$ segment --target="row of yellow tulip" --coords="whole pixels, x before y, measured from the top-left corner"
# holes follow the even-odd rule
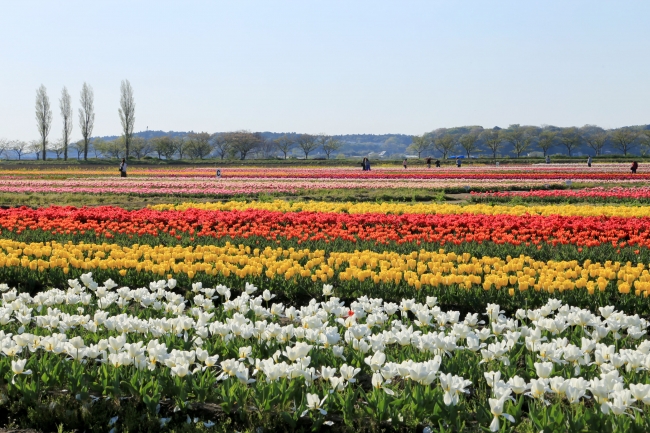
[[[263,250],[229,244],[221,247],[212,245],[194,247],[135,245],[125,247],[114,244],[59,243],[55,242],[27,243],[0,239],[0,269],[8,267],[22,267],[41,272],[51,268],[61,268],[66,275],[71,268],[87,270],[114,269],[125,275],[128,270],[145,271],[160,275],[185,273],[190,278],[201,272],[210,275],[236,276],[243,279],[253,277],[283,278],[289,280],[300,277],[325,282],[336,280],[396,284],[405,283],[416,289],[426,286],[439,287],[455,285],[467,289],[481,286],[485,289],[533,290],[550,292],[583,289],[591,293],[597,290],[605,291],[611,281],[615,281],[619,292],[647,295],[650,291],[650,274],[646,265],[607,261],[603,263],[568,261],[538,261],[526,256],[501,258],[493,257],[474,257],[467,253],[459,255],[441,250],[437,252],[417,251],[407,254],[365,251],[326,253],[322,250],[267,248]]]
[[[599,216],[638,217],[644,217],[650,215],[650,206],[643,206],[605,205],[601,206],[557,205],[513,206],[480,204],[464,205],[429,203],[408,204],[404,203],[358,203],[346,202],[342,203],[313,201],[307,202],[289,202],[281,200],[276,200],[271,202],[239,201],[204,203],[163,204],[151,206],[155,210],[185,210],[193,208],[207,210],[238,210],[255,209],[286,212],[306,211],[321,212],[344,212],[352,214],[372,213],[387,214],[470,214],[503,215],[526,215]]]

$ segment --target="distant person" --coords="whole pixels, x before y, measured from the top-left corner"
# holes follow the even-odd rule
[[[430,169],[431,167],[431,157],[428,157],[426,160],[427,168]]]
[[[362,170],[365,171],[367,170],[367,159],[365,156],[362,161]]]
[[[630,169],[631,169],[632,174],[636,174],[638,167],[638,162],[636,161],[634,161]]]
[[[550,164],[550,157],[548,154],[545,159],[546,164]]]
[[[404,170],[405,169],[407,169],[407,158],[404,158],[403,163]]]
[[[121,177],[127,177],[127,164],[125,158],[123,158],[119,167],[119,172],[120,170]]]
[[[591,168],[592,163],[592,159],[591,156],[588,156],[587,164],[589,168],[590,166]]]
[[[438,168],[442,167],[441,166],[441,162],[438,158],[435,163],[435,166]]]
[[[370,163],[369,158],[366,158],[365,167],[366,171],[370,171],[371,170],[370,165]]]
[[[461,166],[461,162],[460,158],[457,158],[456,160],[456,164],[459,169]]]

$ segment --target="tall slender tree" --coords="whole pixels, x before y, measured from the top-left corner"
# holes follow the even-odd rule
[[[121,93],[119,113],[122,126],[125,146],[125,157],[128,161],[131,141],[132,140],[135,118],[135,105],[133,93],[133,90],[128,80],[122,80],[120,89]]]
[[[41,138],[40,142],[42,151],[42,157],[44,161],[46,158],[46,151],[48,140],[48,136],[51,128],[52,116],[52,112],[48,95],[45,86],[41,85],[36,93],[36,116],[38,132]]]
[[[95,116],[94,109],[94,93],[92,87],[84,82],[81,92],[80,99],[79,119],[80,127],[83,138],[83,150],[84,160],[88,160],[88,151],[90,139],[91,138],[94,125]]]
[[[60,101],[60,109],[63,122],[63,133],[62,137],[63,151],[64,160],[68,160],[68,145],[73,125],[72,118],[72,114],[71,99],[66,87],[64,86],[61,97]]]

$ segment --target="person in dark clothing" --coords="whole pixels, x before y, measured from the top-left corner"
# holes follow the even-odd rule
[[[428,157],[426,160],[427,168],[429,168],[430,170],[431,166],[431,157]]]
[[[119,170],[121,174],[121,177],[127,177],[127,164],[125,159],[123,158],[121,163],[119,167]]]
[[[636,161],[634,161],[630,169],[631,169],[632,174],[636,174],[638,167],[638,162]]]
[[[435,166],[439,168],[440,166],[441,168],[441,164],[440,160],[437,159],[435,163]]]
[[[367,166],[366,164],[367,158],[364,157],[362,161],[362,170],[365,171],[367,170]]]

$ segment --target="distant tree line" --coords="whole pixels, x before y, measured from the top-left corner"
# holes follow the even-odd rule
[[[207,132],[190,132],[185,135],[166,135],[158,136],[148,139],[140,136],[132,137],[130,144],[130,156],[137,159],[148,157],[170,160],[175,159],[188,159],[201,160],[209,158],[223,159],[274,158],[281,154],[284,159],[288,158],[292,151],[298,150],[306,159],[317,150],[321,151],[329,158],[342,147],[342,141],[324,134],[315,135],[303,134],[294,136],[286,135],[281,135],[274,139],[270,139],[259,132],[237,131],[211,134]],[[126,144],[123,136],[112,140],[95,139],[92,144],[97,157],[122,158],[126,153]]]
[[[442,128],[414,137],[407,151],[415,153],[417,157],[439,155],[443,158],[461,155],[471,158],[480,155],[495,158],[512,154],[518,158],[532,152],[540,152],[543,156],[550,155],[551,149],[559,149],[560,153],[572,156],[580,146],[586,146],[593,155],[601,156],[606,146],[625,156],[638,149],[642,155],[650,153],[650,130],[643,126],[631,126],[607,130],[595,125],[586,125],[580,128],[576,127],[563,128],[552,126],[524,126],[514,124],[505,129],[498,128],[488,129],[478,126],[472,126],[453,128]]]
[[[35,116],[39,139],[28,142],[20,140],[0,140],[0,156],[10,159],[13,155],[18,161],[28,154],[34,154],[36,158],[45,160],[49,152],[66,161],[70,155],[87,160],[90,152],[96,158],[129,158],[188,159],[201,160],[209,158],[228,159],[305,157],[345,157],[341,149],[349,156],[372,153],[377,156],[402,157],[405,151],[416,154],[418,158],[425,156],[440,156],[444,158],[461,155],[469,158],[479,156],[494,158],[513,155],[518,158],[537,151],[545,157],[553,150],[572,156],[578,149],[587,147],[592,155],[599,156],[608,148],[625,155],[638,150],[642,155],[650,154],[650,126],[631,126],[607,130],[595,125],[564,128],[546,125],[540,127],[514,124],[504,129],[497,127],[485,129],[479,125],[437,129],[419,136],[358,134],[346,135],[309,134],[239,131],[214,133],[202,132],[176,133],[134,133],[135,119],[135,104],[133,88],[128,80],[122,80],[120,88],[120,104],[118,112],[122,128],[122,135],[108,139],[92,137],[95,118],[93,89],[87,83],[83,84],[79,99],[78,122],[82,139],[75,142],[70,140],[73,127],[73,112],[71,98],[65,86],[62,90],[59,106],[62,123],[60,139],[49,141],[52,124],[52,109],[46,88],[42,85],[36,90]]]

